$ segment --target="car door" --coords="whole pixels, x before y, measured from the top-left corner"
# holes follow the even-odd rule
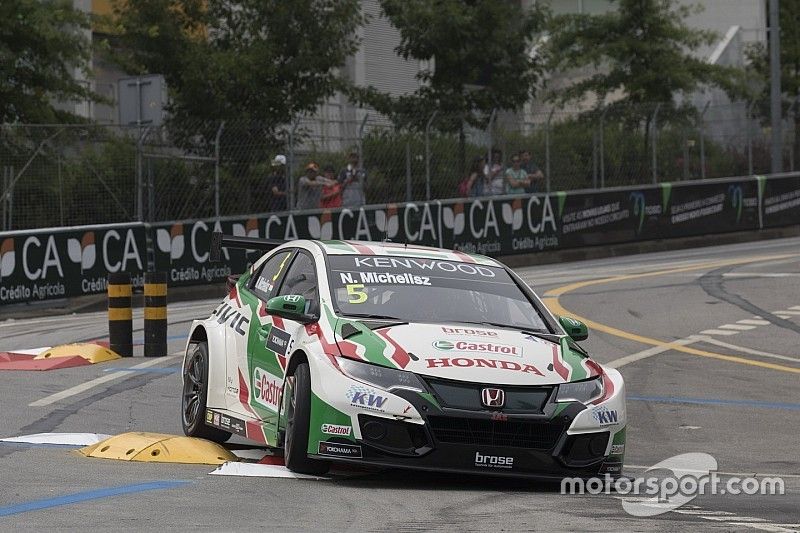
[[[242,325],[239,332],[233,331],[228,333],[228,339],[233,339],[228,345],[227,377],[226,402],[229,409],[253,418],[262,418],[263,413],[261,408],[265,402],[269,406],[269,384],[275,382],[267,377],[272,374],[277,379],[283,374],[278,371],[279,364],[262,362],[256,365],[250,354],[255,353],[254,346],[265,344],[264,334],[272,326],[272,317],[266,314],[266,302],[276,294],[281,280],[297,250],[290,248],[277,251],[260,265],[242,287],[238,295],[242,305],[242,312],[247,314],[247,323]],[[262,403],[253,400],[256,394]],[[253,405],[260,406],[254,410]],[[267,387],[266,394],[263,387]]]

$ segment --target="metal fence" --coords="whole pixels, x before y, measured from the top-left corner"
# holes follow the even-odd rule
[[[271,210],[271,160],[279,153],[286,157],[283,188],[287,191],[290,209],[298,195],[298,180],[309,162],[333,167],[336,174],[347,165],[348,153],[357,153],[365,174],[364,197],[366,204],[452,198],[466,194],[461,184],[475,160],[498,148],[504,170],[514,154],[527,149],[544,176],[529,189],[543,192],[767,173],[770,165],[769,130],[754,116],[754,105],[738,103],[701,109],[690,117],[667,117],[660,105],[604,110],[581,114],[574,110],[557,110],[520,116],[495,113],[481,119],[443,116],[416,117],[414,128],[401,128],[371,110],[324,106],[316,116],[298,118],[294,123],[277,128],[242,122],[202,122],[154,127],[134,127],[99,125],[0,125],[0,230],[133,221],[158,221],[262,213]],[[794,109],[789,109],[785,126],[784,169],[795,171],[796,158]]]

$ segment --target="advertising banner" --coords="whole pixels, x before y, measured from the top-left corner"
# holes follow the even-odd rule
[[[79,295],[104,291],[106,272],[129,271],[141,285],[141,273],[149,267],[166,272],[169,286],[195,285],[224,281],[228,275],[241,273],[261,255],[260,251],[223,250],[223,263],[209,262],[210,233],[217,230],[230,235],[289,240],[308,238],[327,240],[389,241],[446,248],[494,256],[759,229],[800,223],[800,175],[769,178],[759,177],[642,186],[601,190],[377,205],[354,209],[320,210],[207,220],[43,230],[0,234],[0,304]]]

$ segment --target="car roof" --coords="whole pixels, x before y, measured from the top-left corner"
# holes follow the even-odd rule
[[[321,246],[326,254],[333,255],[370,255],[415,258],[437,259],[455,262],[474,263],[493,266],[503,266],[493,259],[482,255],[468,253],[456,250],[449,250],[438,248],[401,243],[340,240],[320,240],[316,242]]]

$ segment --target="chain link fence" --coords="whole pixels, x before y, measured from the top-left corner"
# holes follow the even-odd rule
[[[333,178],[343,175],[356,156],[363,181],[362,202],[372,204],[507,193],[501,178],[493,187],[483,173],[494,149],[502,177],[516,153],[527,151],[542,174],[525,189],[534,192],[585,189],[768,173],[770,164],[769,131],[753,114],[753,105],[736,103],[725,106],[708,106],[687,117],[666,116],[660,105],[614,108],[581,114],[574,110],[557,110],[520,116],[495,113],[481,118],[442,116],[417,117],[415,129],[400,128],[374,111],[324,105],[319,113],[278,128],[247,122],[203,122],[135,127],[100,125],[0,125],[0,230],[135,221],[161,221],[262,213],[294,208],[307,185],[299,183],[309,163],[333,169]],[[790,107],[785,125],[784,168],[794,172],[797,158],[795,110]],[[465,181],[474,167],[487,186],[466,188]],[[333,180],[319,194],[336,194]],[[272,166],[275,156],[284,155],[286,165]]]

